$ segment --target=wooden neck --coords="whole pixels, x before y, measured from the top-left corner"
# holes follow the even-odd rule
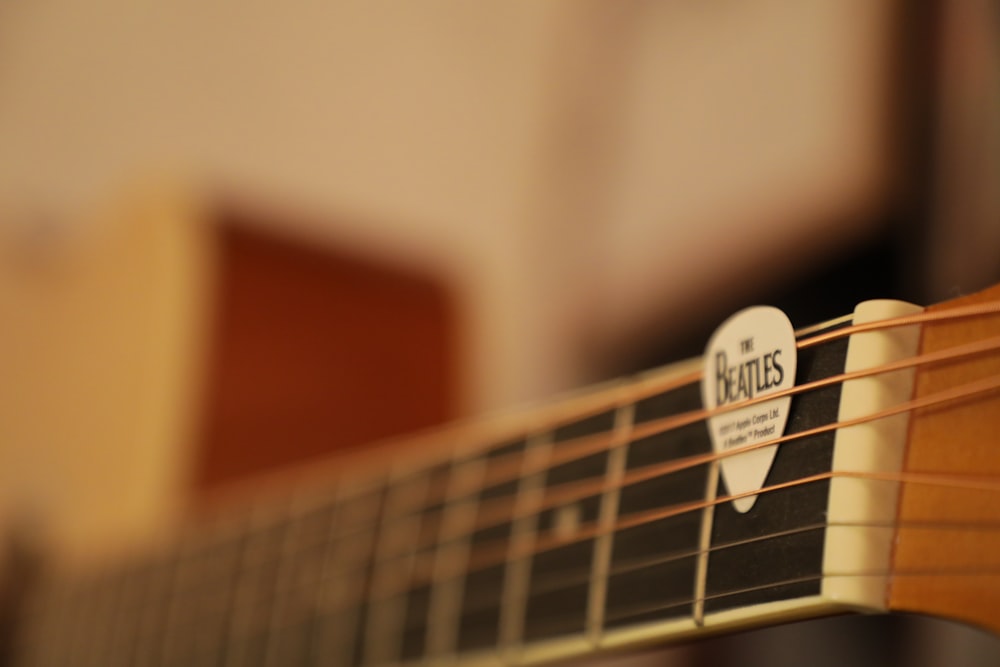
[[[911,475],[952,475],[972,481],[983,480],[987,485],[953,485],[904,482],[901,486],[896,547],[892,563],[894,574],[889,591],[889,608],[957,619],[1000,632],[1000,506],[997,489],[988,483],[1000,479],[1000,394],[994,393],[922,410],[913,413],[904,470]],[[995,352],[921,368],[918,372],[915,391],[917,396],[1000,376],[1000,356]],[[967,321],[946,321],[925,325],[922,335],[921,353],[939,351],[1000,335],[1000,314]],[[1000,299],[1000,285],[980,293],[927,309],[933,312]]]
[[[381,449],[331,479],[326,470],[313,470],[242,512],[228,511],[155,557],[66,588],[54,586],[29,615],[28,653],[37,652],[50,661],[106,664],[215,662],[263,654],[266,664],[295,664],[306,661],[372,665],[478,656],[485,661],[532,662],[655,639],[672,639],[712,629],[862,608],[874,611],[891,608],[945,613],[982,623],[1000,596],[977,607],[971,599],[981,576],[917,576],[940,563],[920,561],[926,537],[916,522],[934,520],[953,538],[955,516],[977,524],[961,536],[971,547],[994,535],[982,527],[997,520],[989,491],[951,490],[948,510],[923,486],[907,483],[891,453],[903,454],[908,394],[907,368],[846,382],[845,371],[865,373],[888,359],[858,361],[856,340],[835,336],[801,348],[789,424],[758,500],[746,514],[734,509],[711,447],[701,405],[697,365],[657,372],[584,395],[522,420],[457,428],[419,440],[419,450]],[[905,471],[998,474],[986,442],[997,433],[995,394],[917,413]],[[927,463],[923,449],[939,448],[956,421],[989,425],[965,436],[976,448],[958,467],[951,453]],[[919,372],[918,397],[967,380],[938,378],[938,365]],[[995,350],[986,365],[980,355],[957,366],[992,378],[1000,374]],[[969,596],[943,601],[933,582],[949,588],[966,581]],[[885,451],[876,458],[844,455],[870,446],[873,429]],[[860,383],[878,388],[877,399],[847,399]],[[856,485],[880,489],[865,496],[890,503],[854,502]],[[868,428],[883,407],[901,413],[875,429]],[[971,553],[954,549],[952,567],[966,566]],[[900,342],[895,334],[869,333],[864,340]],[[924,333],[925,351],[941,350],[932,333]],[[852,540],[862,548],[845,553],[832,547]],[[899,345],[896,353],[911,365],[914,351]],[[975,562],[974,573],[984,572],[995,560]],[[895,524],[899,537],[895,553],[890,552]],[[968,318],[948,327],[970,330]],[[1000,329],[1000,317],[982,321]]]

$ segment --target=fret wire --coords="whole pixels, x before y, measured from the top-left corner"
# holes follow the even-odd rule
[[[93,618],[97,611],[95,601],[96,592],[92,589],[95,582],[90,582],[84,594],[83,613],[85,618],[80,620],[85,630],[80,633],[80,642],[74,652],[74,660],[81,660],[81,664],[85,666],[94,663],[96,647],[94,641],[96,639],[93,632],[87,632],[87,619]]]
[[[300,521],[303,516],[302,507],[298,506],[299,498],[294,496],[287,507],[286,522],[279,551],[270,612],[264,632],[263,661],[263,665],[282,665],[282,659],[279,653],[277,632],[281,622],[282,600],[291,595],[289,582],[294,576],[294,568],[290,567],[292,558],[298,552],[294,541],[297,536],[296,529],[301,527]]]
[[[184,602],[180,593],[181,575],[188,549],[193,545],[183,542],[178,545],[178,549],[174,556],[175,564],[172,570],[169,586],[171,592],[165,603],[165,612],[160,637],[160,645],[158,651],[158,658],[161,662],[170,663],[170,652],[179,641],[173,636],[178,633],[179,608]]]
[[[374,570],[368,600],[368,620],[366,627],[364,662],[372,664],[391,663],[397,661],[402,649],[402,629],[405,622],[406,606],[406,593],[409,589],[409,576],[417,553],[413,548],[405,552],[402,563],[390,568],[385,565],[386,555],[396,546],[396,542],[411,543],[420,529],[421,515],[407,514],[409,521],[402,526],[397,521],[392,531],[382,530],[373,557]],[[420,504],[429,489],[429,480],[425,475],[419,478],[416,491],[406,485],[413,472],[396,463],[391,472],[385,512],[387,522],[413,504]],[[384,595],[384,589],[400,575],[406,582],[403,594]]]
[[[67,662],[71,662],[80,653],[85,641],[84,631],[86,625],[83,611],[84,601],[88,582],[84,582],[83,586],[77,586],[75,590],[68,591],[66,611],[63,617],[63,626],[66,632],[62,652],[62,659]]]
[[[328,494],[318,504],[316,498],[300,497],[295,500],[296,510],[291,520],[288,550],[296,561],[295,567],[282,569],[285,576],[279,578],[272,612],[274,637],[268,641],[268,659],[274,664],[296,664],[307,660],[311,651],[312,631],[317,615],[319,590],[327,558],[333,557],[328,553],[337,516],[335,492],[332,496]]]
[[[478,503],[478,495],[470,495],[469,490],[478,488],[486,466],[483,458],[461,459],[461,452],[456,452],[457,461],[453,465],[454,474],[449,481],[444,513],[440,527],[441,535],[447,534],[450,525],[464,526],[465,538],[461,540],[443,541],[435,551],[430,586],[430,595],[427,631],[425,642],[425,656],[438,657],[453,654],[457,645],[457,631],[464,590],[464,576],[454,576],[455,571],[464,572],[468,561],[472,533],[470,529],[475,517]]]
[[[669,464],[655,464],[647,467],[647,475],[642,476],[642,481],[671,474],[676,472],[770,446],[791,442],[802,441],[811,436],[873,421],[898,414],[936,405],[947,402],[965,399],[977,394],[990,392],[1000,388],[1000,376],[996,376],[943,391],[906,402],[863,416],[840,421],[786,435],[751,445],[736,447],[721,453],[691,456]],[[637,482],[626,477],[623,482],[623,488]],[[685,508],[674,508],[686,512],[701,508],[697,506]],[[728,500],[734,499],[738,496],[729,496]],[[561,545],[555,544],[551,548]]]
[[[1000,521],[992,521],[976,523],[965,521],[954,522],[921,520],[900,522],[892,521],[843,521],[818,523],[737,540],[715,544],[707,548],[708,552],[713,553],[736,547],[833,527],[854,528],[877,528],[915,530],[1000,531]],[[640,570],[702,554],[700,548],[661,555],[634,558],[610,570],[608,574],[612,576]],[[591,577],[591,569],[569,572],[558,579],[549,582],[541,592],[553,592],[588,582]],[[477,605],[464,610],[474,612],[498,602],[498,599],[483,599]]]
[[[515,507],[524,509],[512,523],[502,590],[498,650],[503,655],[512,655],[518,650],[522,639],[528,589],[530,582],[531,553],[528,547],[536,541],[538,516],[533,509],[541,502],[545,472],[535,472],[521,478],[516,494]],[[553,434],[549,432],[529,437],[526,443],[523,462],[526,469],[530,470],[549,459],[552,450]]]
[[[889,568],[885,569],[836,572],[825,572],[820,574],[786,578],[773,582],[729,590],[704,596],[703,601],[728,597],[783,586],[821,581],[828,578],[877,577],[926,577],[949,576],[1000,576],[1000,565],[992,567],[980,568],[949,568],[914,570],[904,570]],[[616,616],[619,620],[641,615],[652,611],[690,604],[696,601],[688,599],[666,601],[660,605],[653,605],[631,609]]]
[[[946,350],[936,353],[914,357],[889,364],[848,374],[836,375],[819,382],[824,384],[834,381],[838,382],[844,380],[897,370],[903,367],[928,363],[961,356],[974,354],[995,349],[1000,341],[999,337]],[[608,448],[609,437],[603,434],[599,436],[588,436],[578,439],[574,442],[588,445],[576,454],[586,454]],[[685,413],[666,419],[672,422],[679,418],[683,418],[685,423],[702,419],[707,415],[706,411],[697,411],[690,413]],[[658,420],[644,425],[644,430],[650,433],[643,432],[637,435],[650,435],[668,430],[677,424],[660,426],[650,430],[650,426],[663,420]],[[707,457],[697,457],[682,463],[686,466],[695,466],[712,459],[716,455],[711,455]],[[816,388],[819,383],[809,383],[795,387],[793,393],[799,393]],[[546,504],[546,507],[556,504],[573,501],[574,496],[554,498]],[[743,407],[756,401],[773,399],[774,395],[748,402],[742,402],[731,407]],[[562,455],[557,458],[559,463],[571,461],[575,457]],[[786,438],[782,440],[761,443],[761,446],[768,446],[789,440],[794,438]],[[673,470],[649,471],[649,475],[667,474]],[[737,448],[722,456],[741,453],[748,450]],[[359,526],[356,530],[350,532],[352,536],[365,530],[363,526]],[[578,486],[580,482],[571,482],[564,486]],[[630,479],[623,480],[626,485],[638,480]],[[484,486],[476,490],[477,493],[489,487]],[[440,535],[434,545],[441,541]],[[542,471],[548,466],[541,466]],[[465,537],[459,534],[458,538]],[[611,445],[612,450],[616,445]],[[480,528],[485,526],[476,526]]]
[[[363,646],[362,624],[366,620],[361,613],[366,602],[373,564],[371,558],[380,532],[383,528],[382,519],[387,486],[385,476],[361,485],[363,490],[357,493],[345,492],[343,501],[338,499],[338,518],[329,552],[330,575],[318,588],[317,606],[326,621],[321,632],[317,633],[317,661],[350,666]],[[361,532],[349,531],[350,539],[346,539],[342,528],[352,510],[365,512],[369,519],[357,522],[366,526]],[[361,507],[356,507],[354,503],[361,503]]]
[[[349,484],[343,479],[338,481],[333,494],[330,519],[320,546],[319,566],[316,583],[309,592],[306,605],[311,612],[310,628],[307,634],[304,650],[305,657],[304,662],[318,662],[328,655],[326,642],[335,636],[333,632],[322,633],[321,637],[317,636],[316,627],[322,614],[329,611],[329,597],[325,583],[333,578],[333,565],[336,559],[337,532],[342,521],[342,506],[351,490]]]
[[[58,616],[61,610],[58,602],[56,582],[51,579],[44,579],[39,582],[39,586],[28,596],[20,620],[23,630],[20,638],[16,643],[16,653],[20,656],[25,656],[28,663],[39,665],[54,664],[55,660],[50,655],[56,641],[45,641],[45,637],[60,637],[61,633],[56,629]]]
[[[708,561],[710,552],[713,522],[715,506],[714,502],[717,496],[720,471],[719,461],[713,461],[710,466],[706,482],[706,491],[705,498],[707,506],[702,510],[702,520],[700,528],[699,547],[695,584],[695,592],[696,596],[693,616],[695,622],[700,628],[704,623],[704,597],[707,585]]]
[[[288,531],[287,521],[282,520],[288,515],[290,498],[284,496],[280,505],[272,504],[255,508],[251,513],[240,543],[231,595],[227,596],[229,601],[228,618],[224,632],[222,661],[227,662],[246,660],[246,653],[253,648],[246,645],[260,629],[254,627],[260,604],[260,591],[256,588],[258,570],[269,565],[268,550],[274,547],[272,531],[279,531],[279,553]],[[276,576],[270,587],[272,594],[276,583]],[[261,639],[267,642],[265,634]]]
[[[968,384],[910,401],[876,413],[790,434],[774,440],[732,449],[721,454],[704,457],[695,456],[677,460],[679,465],[662,466],[656,476],[665,476],[694,465],[703,465],[719,459],[775,444],[802,440],[809,436],[879,419],[883,417],[961,399],[1000,388],[1000,376]],[[601,534],[596,525],[592,524],[579,531],[577,535],[567,541],[551,540],[537,545],[528,553],[514,552],[514,542],[503,554],[490,552],[484,547],[480,556],[472,555],[467,566],[460,571],[453,572],[452,576],[463,577],[469,572],[479,570],[498,562],[553,549],[574,542],[593,538]],[[619,530],[661,519],[703,509],[705,502],[681,504],[652,512],[644,512],[620,518],[613,530]],[[774,491],[793,486],[795,482],[763,488],[759,491],[717,498],[713,505],[741,497]],[[796,483],[805,483],[831,478],[830,473],[801,479]],[[437,570],[434,577],[446,576]],[[518,515],[518,519],[531,517]]]
[[[823,379],[803,384],[784,391],[736,403],[713,410],[696,410],[651,421],[633,429],[632,438],[639,439],[671,431],[679,427],[704,420],[709,417],[788,395],[794,396],[846,381],[894,371],[916,366],[982,353],[1000,348],[1000,336],[933,353],[911,357],[875,367],[833,375]],[[752,450],[752,448],[735,448],[726,453],[704,455],[677,462],[677,470],[698,465]],[[768,446],[801,437],[798,433],[761,444],[756,447]],[[581,492],[549,501],[557,504],[577,499]],[[649,478],[638,474],[634,479],[629,477],[622,483],[629,484]]]
[[[673,466],[665,465],[659,468],[661,477],[697,465],[704,465],[714,461],[773,445],[801,440],[811,436],[858,424],[862,424],[889,416],[964,398],[1000,388],[1000,375],[987,381],[975,382],[912,400],[879,412],[802,431],[753,445],[734,448],[723,453],[678,460],[684,465]],[[701,509],[703,503],[695,503],[667,508],[656,513],[662,518]],[[638,516],[631,518],[626,516],[624,521],[617,523],[616,530],[656,519],[651,519]],[[476,567],[483,567],[496,560],[496,555],[489,554],[480,559],[472,559]],[[716,500],[716,504],[755,494],[753,491],[748,493],[726,496]],[[588,530],[583,531],[577,539],[589,539],[597,534],[592,525]],[[550,541],[544,548],[552,549],[567,543]]]
[[[921,478],[920,477],[919,481],[924,481],[929,482],[933,480],[931,480],[925,476]],[[968,525],[966,524],[961,524],[960,527],[965,527]]]
[[[847,578],[920,577],[965,576],[980,577],[985,576],[1000,577],[1000,565],[991,567],[963,568],[957,567],[947,568],[911,570],[889,569],[825,572],[820,574],[786,578],[773,582],[729,590],[704,596],[701,602],[779,587],[805,583],[817,582],[831,578]],[[662,611],[680,607],[688,607],[699,600],[690,598],[676,598],[660,603],[635,606],[617,614],[609,616],[609,620],[625,620],[653,612]]]
[[[161,575],[165,565],[152,560],[139,569],[126,572],[121,581],[123,604],[130,603],[140,610],[122,608],[122,617],[115,624],[126,639],[119,640],[114,647],[120,659],[106,661],[113,664],[155,660],[151,652],[158,652],[159,660],[167,660],[172,652],[193,651],[199,650],[194,640],[205,633],[207,607],[214,605],[217,616],[212,622],[218,621],[215,639],[210,645],[221,651],[223,642],[221,638],[235,581],[233,564],[223,567],[218,564],[220,547],[224,549],[241,540],[246,527],[243,514],[235,514],[209,524],[201,524],[183,532],[168,557],[169,571]],[[156,606],[162,609],[153,620],[145,619],[148,627],[145,633],[140,629],[143,623],[142,600],[136,590],[141,585],[145,588],[141,592],[146,598],[155,593],[155,585],[150,583],[150,575],[163,581],[165,600]],[[158,645],[148,647],[143,658],[141,640],[135,638],[147,634]],[[192,627],[198,627],[200,632],[192,634]],[[215,570],[215,578],[206,579]]]
[[[109,574],[109,580],[101,582],[101,591],[98,598],[98,603],[93,617],[97,618],[97,627],[94,632],[95,640],[93,647],[94,655],[93,664],[100,665],[108,664],[113,647],[112,643],[114,628],[114,620],[121,593],[121,580],[114,574]]]
[[[599,525],[607,531],[595,539],[592,566],[589,576],[590,582],[590,593],[588,600],[586,635],[594,645],[598,642],[604,630],[604,616],[606,604],[608,578],[611,561],[614,533],[610,529],[618,518],[621,480],[625,473],[630,435],[634,424],[635,404],[630,402],[619,407],[616,412],[612,443],[607,463],[606,480],[609,487],[602,495],[599,519]]]
[[[916,356],[871,368],[840,374],[794,387],[788,390],[719,408],[713,411],[697,410],[647,422],[633,431],[634,439],[660,434],[729,410],[744,407],[787,395],[797,395],[849,380],[890,372],[904,368],[972,355],[1000,348],[1000,336],[934,353]],[[716,459],[735,455],[758,448],[795,440],[802,434],[793,434],[748,447],[736,448],[720,454],[708,454],[677,461],[673,468],[664,468],[659,472],[651,465],[645,475],[636,470],[623,481],[625,486],[659,475],[711,462]],[[567,483],[552,489],[562,488],[566,496],[558,496],[544,501],[543,509],[604,492],[601,486],[590,492],[584,480]],[[589,455],[599,451],[605,451],[621,445],[611,443],[610,433],[597,436],[588,436],[567,442],[572,445],[585,444],[576,455]],[[476,529],[487,528],[512,519],[509,509],[504,512],[504,501],[498,500],[491,503],[496,509],[490,511],[489,521],[476,525]],[[551,462],[522,471],[523,474],[546,471],[551,466]],[[552,458],[560,463],[570,462],[577,457],[561,455],[558,451]],[[483,486],[474,491],[478,493],[493,486]],[[844,426],[836,422],[831,428]],[[439,536],[433,546],[443,539]]]
[[[124,618],[127,625],[116,629],[122,636],[118,650],[121,656],[120,664],[128,664],[136,659],[140,645],[140,638],[143,634],[142,630],[144,622],[148,623],[149,611],[152,606],[149,599],[152,586],[152,577],[158,569],[156,560],[147,559],[126,570],[123,574],[123,586],[127,593],[126,598],[127,604],[122,610],[128,614]]]
[[[763,487],[756,491],[716,497],[712,504],[716,505],[752,495],[764,495],[807,484],[825,481],[837,477],[853,477],[870,481],[937,485],[959,488],[969,488],[986,491],[1000,492],[1000,477],[988,480],[976,479],[972,480],[960,479],[954,476],[922,474],[888,474],[856,473],[847,471],[821,473],[778,484]],[[613,532],[703,509],[705,502],[696,502],[660,510],[653,510],[635,513],[620,520],[609,530]],[[529,557],[540,552],[564,546],[567,542],[551,541],[536,549],[530,549],[524,553],[513,554],[512,557]],[[582,529],[577,537],[578,540],[591,539],[601,533],[593,524]],[[675,555],[678,558],[697,556],[701,551],[693,550]],[[798,531],[782,531],[773,535],[765,535],[759,539],[769,539],[774,536],[788,535]],[[749,543],[747,540],[724,545],[723,548]],[[460,576],[464,576],[473,570],[467,569],[461,571]],[[850,525],[848,524],[822,524],[822,526],[833,525]],[[618,574],[617,569],[611,573]],[[806,530],[819,528],[810,527]]]
[[[72,590],[72,585],[68,583],[62,592],[63,606],[59,615],[58,622],[59,635],[62,641],[53,642],[55,659],[52,664],[67,664],[71,662],[73,654],[76,635],[80,632],[82,624],[78,622],[79,618],[78,601],[79,592]]]
[[[171,594],[170,586],[176,562],[172,551],[146,565],[151,570],[147,570],[142,584],[144,588],[140,596],[140,609],[136,611],[135,630],[126,651],[131,663],[151,662],[155,661],[158,648],[158,639],[161,635],[162,627],[163,604],[168,601]],[[162,595],[164,599],[158,600],[152,598],[158,594]]]
[[[911,407],[911,409],[912,409],[912,408]]]

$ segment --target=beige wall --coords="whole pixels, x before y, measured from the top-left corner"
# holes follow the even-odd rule
[[[73,219],[87,203],[150,170],[165,168],[315,209],[332,221],[321,234],[445,270],[461,284],[470,332],[470,408],[491,408],[561,390],[585,377],[586,355],[653,318],[673,317],[763,265],[779,266],[774,280],[792,274],[804,258],[845,243],[864,230],[823,226],[864,208],[882,187],[882,107],[888,2],[830,0],[726,2],[429,2],[151,3],[126,0],[4,2],[0,16],[0,195],[10,220]]]

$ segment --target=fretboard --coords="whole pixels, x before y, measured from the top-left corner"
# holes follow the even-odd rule
[[[828,596],[833,508],[831,501],[844,383],[839,381],[795,394],[782,444],[751,510],[741,514],[733,506],[710,441],[700,394],[697,363],[625,380],[503,427],[461,428],[422,441],[420,450],[389,449],[327,481],[320,475],[248,507],[229,509],[185,534],[170,549],[82,581],[54,579],[27,612],[22,647],[25,664],[267,664],[384,665],[464,658],[499,664],[568,656],[630,643],[698,634],[708,626],[746,623],[788,614],[809,615],[867,603],[867,599]],[[799,349],[796,387],[840,376],[849,365],[849,336]],[[852,324],[845,319],[827,331]]]

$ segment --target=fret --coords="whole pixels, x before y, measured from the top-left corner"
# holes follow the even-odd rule
[[[438,541],[441,535],[444,501],[428,502],[439,490],[448,488],[452,475],[452,463],[446,462],[412,474],[410,492],[402,496],[402,508],[407,510],[403,519],[405,530],[398,532],[394,529],[382,566],[385,573],[385,587],[392,598],[388,601],[391,614],[388,620],[380,622],[378,627],[382,642],[386,643],[385,660],[395,662],[418,659],[423,656],[429,629],[428,615],[431,607],[431,586],[423,575],[431,571]],[[371,641],[376,641],[374,633]]]
[[[140,655],[150,664],[157,658],[160,638],[149,629],[152,619],[163,620],[163,603],[169,599],[169,587],[174,567],[173,559],[168,557],[136,564],[129,568],[81,580],[55,576],[38,591],[34,600],[29,603],[24,621],[27,625],[21,648],[23,665],[113,665],[134,664]]]
[[[75,588],[69,600],[69,612],[65,618],[68,635],[64,652],[64,659],[71,661],[79,661],[85,665],[92,662],[94,656],[90,646],[94,637],[89,626],[89,620],[94,612],[94,599],[96,592],[95,586],[96,580],[88,579]]]
[[[719,481],[721,474],[721,467],[718,461],[713,461],[709,468],[706,481],[705,503],[706,507],[701,510],[701,522],[699,534],[698,555],[695,583],[695,590],[693,616],[695,624],[700,627],[704,625],[705,599],[707,585],[707,572],[715,510],[715,502],[718,496]]]
[[[308,497],[298,500],[299,508],[290,519],[290,538],[286,541],[287,551],[295,555],[295,567],[285,570],[286,574],[278,582],[270,624],[266,660],[272,664],[305,664],[324,648],[318,644],[317,630],[324,615],[326,582],[335,566],[335,541],[339,523],[343,518],[341,504],[351,488],[342,482],[329,497]]]
[[[402,578],[404,590],[401,607],[402,620],[397,652],[401,661],[410,662],[422,659],[425,654],[430,623],[432,579],[427,575],[432,574],[438,545],[442,537],[443,518],[447,502],[447,491],[453,483],[454,464],[449,461],[432,469],[429,473],[431,480],[428,484],[428,496],[434,496],[441,489],[445,490],[444,499],[423,505],[419,512],[419,529],[416,541],[420,547],[407,553],[407,558],[411,559]]]
[[[458,650],[465,651],[495,649],[499,641],[501,610],[506,564],[500,563],[469,572],[466,576],[459,629]],[[507,521],[496,525],[478,530],[470,537],[470,549],[474,553],[478,550],[504,551],[509,548],[513,522]],[[527,441],[521,439],[489,450],[485,455],[485,478],[495,474],[497,470],[518,462],[522,464]],[[480,495],[480,502],[476,518],[477,522],[485,518],[487,505],[494,502],[514,502],[519,485],[518,478],[483,489]]]
[[[67,664],[72,660],[74,619],[74,605],[75,591],[69,582],[59,577],[44,583],[44,587],[32,601],[26,620],[29,624],[29,634],[21,649],[25,656],[27,664],[43,667]]]
[[[312,488],[213,525],[203,524],[171,544],[170,550],[120,570],[66,583],[54,579],[25,612],[23,645],[27,665],[240,665],[333,664],[352,667],[423,663],[527,664],[648,639],[694,634],[747,621],[884,605],[887,577],[823,577],[832,572],[881,571],[890,567],[897,484],[876,484],[859,474],[795,485],[796,480],[840,470],[890,472],[899,469],[907,414],[793,440],[780,445],[763,485],[792,484],[762,493],[746,514],[734,509],[704,420],[654,434],[645,425],[703,408],[697,381],[676,388],[662,371],[587,399],[585,408],[558,406],[489,448],[479,444],[434,460],[403,458],[374,478],[356,478],[329,491]],[[796,434],[905,400],[913,370],[826,386],[792,396],[786,434]],[[912,355],[918,333],[913,329],[870,334],[871,347],[859,352],[857,336],[804,347],[798,353],[797,386],[872,364],[870,360]],[[695,456],[703,462],[625,485],[631,474]],[[691,509],[658,519],[650,518],[685,505]]]
[[[315,595],[320,583],[336,516],[335,498],[305,498],[296,500],[296,505],[288,519],[289,524],[279,559],[279,568],[266,636],[266,649],[263,661],[265,665],[303,664],[308,655],[311,627],[315,610]]]
[[[66,586],[64,580],[42,580],[37,588],[27,600],[17,624],[24,630],[15,643],[14,654],[23,664],[41,667],[58,664],[58,652],[65,636],[63,617],[65,610]],[[59,642],[52,639],[59,638]]]
[[[688,512],[615,532],[607,583],[607,602],[605,614],[605,631],[653,622],[690,621],[693,617],[701,523],[700,513]],[[625,487],[620,491],[619,518],[625,518],[634,513],[702,500],[706,489],[709,467],[706,463]],[[679,460],[690,456],[710,453],[711,447],[705,422],[695,422],[674,430],[631,441],[626,455],[626,473],[655,464]],[[642,399],[635,404],[635,425],[701,408],[700,387],[694,383]]]
[[[634,404],[628,403],[616,409],[613,438],[608,455],[606,478],[607,489],[602,495],[598,525],[600,532],[594,543],[593,563],[590,578],[590,595],[588,600],[587,613],[586,635],[592,645],[597,645],[604,630],[604,620],[607,596],[607,585],[609,574],[614,536],[613,528],[619,514],[620,487],[625,471],[628,448],[628,440],[631,433],[635,412]]]
[[[795,530],[825,523],[828,506],[829,481],[825,480],[761,495],[751,510],[745,514],[737,513],[729,502],[716,505],[711,541],[714,546],[753,540],[744,544],[717,549],[709,555],[704,610],[708,614],[770,602],[818,595],[821,590],[825,530]],[[788,443],[780,448],[765,483],[771,485],[831,470],[835,430]],[[842,386],[835,384],[793,397],[786,433],[790,434],[837,421]],[[845,338],[822,345],[800,350],[796,383],[800,384],[843,372],[848,342]],[[782,582],[802,578],[810,580],[791,583]],[[767,539],[753,539],[773,534],[777,536]]]
[[[526,595],[523,641],[532,642],[567,635],[583,635],[586,631],[588,603],[591,592],[591,577],[595,544],[595,539],[578,541],[573,539],[580,526],[598,524],[604,493],[599,492],[572,503],[547,509],[538,515],[536,523],[537,540],[565,540],[569,544],[535,553],[531,560],[531,573]],[[608,450],[552,467],[540,475],[544,494],[568,484],[606,480],[609,456]],[[564,444],[577,438],[613,432],[615,424],[615,410],[608,410],[558,427],[553,433],[551,449],[556,456]]]
[[[239,542],[239,554],[236,578],[230,604],[229,622],[226,632],[224,664],[243,664],[255,657],[262,656],[266,647],[270,607],[276,588],[280,555],[288,530],[287,505],[279,507],[271,506],[264,508],[264,513],[252,517],[249,529]]]
[[[156,664],[161,650],[162,629],[166,619],[166,612],[171,596],[171,588],[176,561],[173,553],[168,553],[143,565],[137,575],[137,584],[141,589],[139,596],[141,605],[134,623],[135,629],[131,644],[125,653],[129,656],[127,664]]]
[[[277,552],[274,557],[275,562],[271,578],[270,591],[266,598],[267,602],[263,606],[264,615],[263,626],[263,646],[261,651],[262,663],[266,665],[276,665],[278,627],[288,623],[288,619],[279,615],[279,604],[279,600],[288,595],[288,584],[291,574],[290,559],[294,552],[297,523],[294,519],[294,510],[290,510],[289,515],[283,521],[282,535],[277,545]]]
[[[401,657],[402,645],[401,637],[407,618],[407,594],[417,554],[416,544],[420,538],[424,512],[411,510],[425,506],[433,482],[440,481],[431,470],[414,472],[405,469],[391,474],[393,480],[387,493],[383,523],[386,527],[379,536],[374,556],[375,565],[369,597],[364,658],[365,664],[382,664],[396,662]]]
[[[113,618],[117,592],[116,579],[113,575],[102,575],[88,585],[89,590],[86,594],[90,601],[85,605],[87,630],[84,634],[84,644],[76,653],[74,660],[81,665],[106,665],[110,646],[110,622]]]
[[[521,650],[527,600],[530,584],[532,558],[529,554],[535,543],[538,518],[536,512],[544,497],[544,472],[522,475],[517,491],[514,513],[517,518],[512,525],[502,593],[499,646],[500,652],[509,656]],[[522,470],[537,470],[542,468],[549,458],[552,445],[552,434],[533,435],[526,444]]]
[[[85,581],[74,587],[66,598],[66,609],[63,619],[63,627],[66,632],[63,653],[63,660],[75,660],[77,656],[85,655],[88,636],[86,629],[86,621],[90,611],[91,581]]]
[[[118,592],[114,616],[111,621],[111,634],[109,640],[108,657],[103,664],[110,665],[127,665],[132,656],[137,626],[136,621],[145,602],[143,597],[146,588],[143,580],[147,571],[147,562],[133,564],[121,572],[118,577],[119,581],[117,586]]]
[[[183,538],[172,557],[174,562],[170,578],[166,609],[160,633],[161,644],[160,657],[164,664],[189,664],[198,660],[204,661],[221,659],[223,639],[228,631],[234,593],[245,537],[246,525],[237,522],[230,525],[205,526],[196,533]]]
[[[471,544],[471,535],[479,502],[479,491],[486,468],[485,459],[479,457],[456,462],[449,482],[440,529],[439,545],[433,557],[433,570],[429,593],[429,621],[427,625],[425,652],[426,657],[441,658],[452,654],[457,650],[458,628],[465,586],[464,574],[456,576],[467,569]]]
[[[317,593],[315,623],[311,631],[311,643],[310,656],[313,662],[324,664],[351,665],[361,664],[367,609],[367,594],[372,574],[372,556],[377,542],[385,492],[385,483],[383,479],[378,484],[357,489],[345,490],[344,496],[338,500],[335,533],[326,556],[327,563]]]
[[[283,568],[278,583],[272,612],[265,664],[278,665],[303,664],[308,656],[312,640],[312,629],[316,612],[316,599],[326,566],[337,516],[335,497],[304,508],[293,517],[286,551],[290,559],[294,557],[294,566]]]

